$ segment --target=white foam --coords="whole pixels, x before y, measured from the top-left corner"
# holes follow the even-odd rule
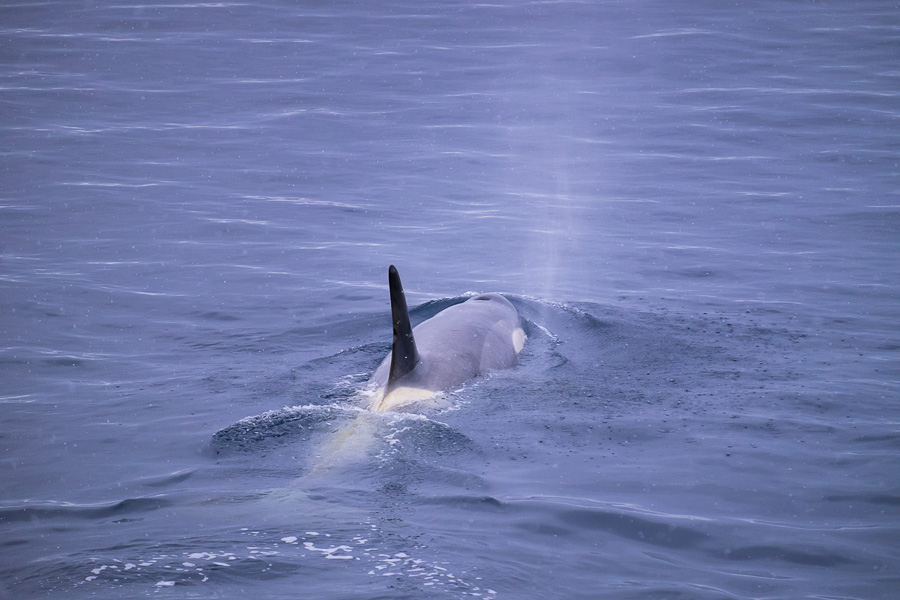
[[[336,559],[345,560],[354,558],[351,554],[352,550],[351,546],[342,545],[326,548],[317,547],[311,542],[304,542],[304,547],[308,550],[322,553],[326,559]],[[335,554],[339,552],[345,552],[348,554]]]
[[[264,542],[260,540],[239,556],[232,552],[212,551],[153,555],[142,561],[126,562],[125,558],[108,558],[103,561],[116,564],[99,564],[101,559],[94,559],[90,573],[79,584],[98,585],[125,580],[128,576],[140,578],[132,581],[143,581],[157,589],[183,584],[195,585],[215,580],[216,569],[232,566],[238,561],[246,567],[252,564],[269,565],[258,568],[267,571],[272,565],[265,562],[266,557],[280,555],[290,560],[331,560],[360,561],[361,571],[371,576],[405,578],[429,589],[443,588],[448,591],[453,590],[467,596],[497,597],[497,593],[491,589],[479,588],[474,582],[479,579],[464,572],[458,575],[451,572],[445,567],[416,556],[416,546],[401,551],[385,548],[358,533],[354,535],[309,531],[304,534],[287,535]],[[153,567],[164,571],[148,583],[149,572],[142,573],[143,567]],[[368,527],[363,530],[367,536],[377,535],[378,525],[367,522]],[[330,539],[347,542],[327,544]],[[300,545],[296,550],[290,547]]]

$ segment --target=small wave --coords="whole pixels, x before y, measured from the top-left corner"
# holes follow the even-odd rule
[[[657,518],[651,517],[643,511],[620,505],[591,502],[572,498],[542,497],[532,497],[505,503],[509,510],[520,511],[523,517],[520,527],[527,530],[534,530],[535,524],[540,524],[542,529],[552,530],[557,535],[582,535],[591,531],[602,531],[615,536],[666,548],[694,548],[709,538],[709,534],[695,527],[690,517],[667,518],[661,515]],[[537,511],[537,516],[530,514]]]
[[[819,567],[834,567],[854,562],[853,561],[836,553],[804,548],[800,549],[782,545],[754,545],[727,549],[723,554],[725,559],[737,561],[760,561],[769,560],[782,561],[799,565]]]
[[[264,444],[281,440],[286,441],[297,441],[309,438],[312,433],[321,431],[336,421],[348,420],[363,409],[355,407],[332,405],[309,405],[290,407],[268,411],[256,416],[246,417],[212,435],[211,445],[217,454],[228,450],[251,451]]]
[[[81,504],[54,501],[36,502],[27,501],[14,505],[8,505],[0,507],[0,522],[10,523],[54,518],[69,519],[99,519],[145,512],[159,509],[172,505],[173,501],[167,497],[159,496],[129,498],[109,503]]]
[[[148,487],[163,487],[183,482],[189,478],[195,473],[195,469],[183,469],[165,475],[159,476],[142,477],[135,481],[139,484]]]

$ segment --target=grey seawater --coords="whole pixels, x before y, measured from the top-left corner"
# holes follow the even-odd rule
[[[0,596],[14,598],[633,598],[893,598],[900,587],[898,324],[900,12],[894,2],[758,2],[751,7],[713,2],[413,2],[321,4],[283,2],[7,2],[0,6],[0,425]],[[418,412],[375,415],[358,409],[358,391],[390,347],[386,270],[392,262],[400,268],[416,323],[474,292],[504,291],[521,312],[529,338],[517,367],[471,383]]]

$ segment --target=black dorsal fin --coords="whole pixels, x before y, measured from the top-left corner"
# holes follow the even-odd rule
[[[407,304],[398,271],[394,265],[389,266],[389,282],[393,327],[393,340],[390,371],[385,393],[390,393],[395,386],[396,382],[412,371],[419,362],[419,358],[411,326]]]

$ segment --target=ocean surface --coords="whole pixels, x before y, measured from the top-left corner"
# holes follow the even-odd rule
[[[894,599],[900,591],[900,8],[896,1],[458,1],[60,2],[8,0],[0,9],[0,598],[547,599]],[[473,381],[414,412],[375,414],[359,409],[359,391],[391,346],[387,267],[398,266],[416,323],[476,292],[502,291],[519,310],[528,338],[517,367]]]

